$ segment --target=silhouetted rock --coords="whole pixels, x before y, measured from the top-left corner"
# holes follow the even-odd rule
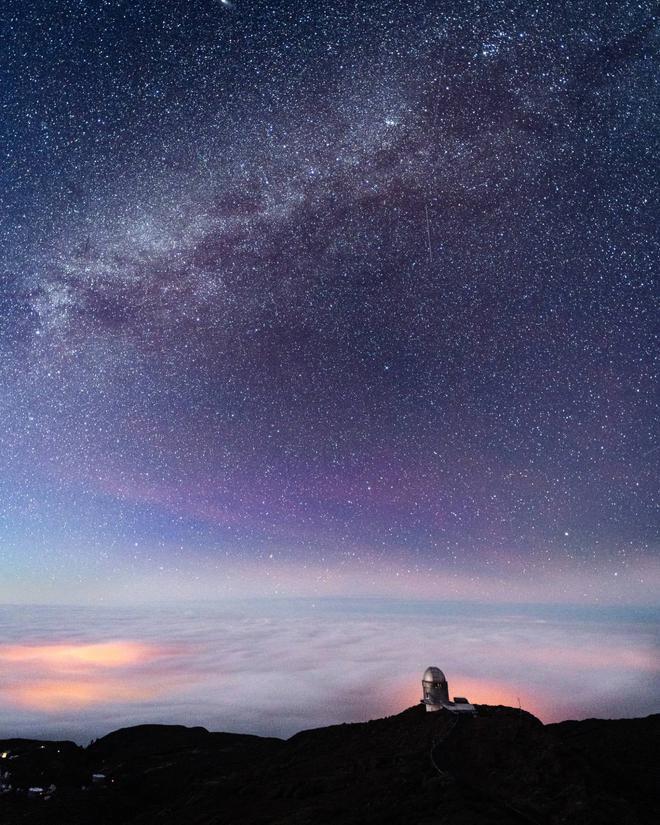
[[[210,735],[209,731],[202,727],[187,727],[180,725],[168,725],[146,724],[119,729],[91,743],[87,749],[92,759],[105,759],[114,756],[125,758],[125,753],[131,753],[133,757],[144,756],[196,747],[207,743]]]
[[[44,759],[53,777],[62,765],[76,765],[70,776],[86,775],[81,785],[63,784],[47,800],[12,791],[0,797],[0,823],[53,823],[109,825],[222,825],[376,824],[453,825],[532,823],[547,825],[650,825],[660,821],[660,802],[656,788],[660,715],[634,720],[589,720],[544,726],[536,717],[514,708],[479,706],[477,717],[458,717],[447,712],[428,713],[418,705],[389,718],[304,731],[286,741],[234,734],[210,733],[203,728],[146,725],[118,730],[82,750],[71,743],[32,743],[21,745],[22,769],[45,777]]]

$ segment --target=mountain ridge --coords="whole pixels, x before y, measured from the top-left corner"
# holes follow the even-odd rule
[[[118,729],[83,747],[64,741],[0,740],[0,750],[8,755],[0,764],[5,790],[0,796],[0,821],[7,824],[146,825],[175,822],[184,825],[303,825],[307,823],[396,823],[464,825],[505,825],[509,823],[611,825],[650,825],[660,820],[660,801],[655,785],[659,765],[660,713],[640,719],[568,721],[546,725],[523,709],[480,705],[476,717],[458,717],[446,711],[427,713],[421,704],[385,718],[304,730],[286,740],[175,725],[141,725]],[[29,787],[43,790],[29,794]]]

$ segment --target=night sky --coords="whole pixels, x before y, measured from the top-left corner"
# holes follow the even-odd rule
[[[656,343],[658,34],[652,2],[355,2],[184,0],[5,0],[0,16],[0,148],[0,598],[4,603],[71,604],[206,601],[225,598],[360,597],[538,604],[651,606],[660,586],[657,529]]]

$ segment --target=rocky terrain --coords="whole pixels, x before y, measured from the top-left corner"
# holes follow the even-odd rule
[[[478,716],[457,717],[445,711],[430,714],[420,705],[388,718],[301,732],[287,741],[174,726],[141,726],[119,730],[82,748],[72,743],[13,739],[0,741],[0,822],[4,824],[93,825],[302,825],[313,824],[452,825],[525,823],[599,825],[651,825],[660,822],[659,770],[660,752],[660,714],[633,720],[591,720],[545,725],[526,712],[511,708],[478,706]]]

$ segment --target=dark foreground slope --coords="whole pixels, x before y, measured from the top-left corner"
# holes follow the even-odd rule
[[[545,726],[530,714],[509,708],[479,707],[479,717],[457,718],[446,712],[427,714],[421,705],[389,718],[302,732],[286,741],[172,726],[142,726],[116,731],[82,750],[71,743],[48,743],[19,740],[0,742],[0,750],[10,752],[0,765],[13,789],[0,795],[0,822],[52,825],[172,825],[254,825],[359,824],[452,825],[526,823],[604,825],[651,825],[660,822],[660,801],[655,787],[659,773],[660,715],[634,720],[568,722]],[[28,797],[27,786],[45,788]]]

